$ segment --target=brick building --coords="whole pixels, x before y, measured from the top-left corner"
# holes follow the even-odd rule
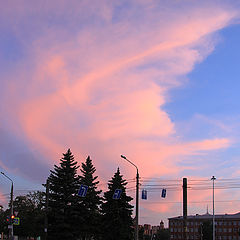
[[[144,224],[143,229],[144,227],[144,235],[149,235],[150,237],[151,233],[152,228],[150,224]]]
[[[143,235],[146,236],[151,236],[153,238],[154,235],[158,233],[159,230],[164,230],[164,222],[162,221],[161,220],[160,225],[156,226],[152,226],[149,224],[139,225],[139,229],[142,230],[143,230]]]
[[[235,214],[215,215],[215,240],[240,240],[239,231],[240,233],[240,213]],[[208,221],[212,222],[213,216],[208,213],[207,214],[201,215],[195,214],[197,215],[189,216],[187,218],[187,239],[192,240],[201,240],[201,227],[203,223]],[[170,240],[187,240],[183,238],[183,216],[169,218],[169,222]]]

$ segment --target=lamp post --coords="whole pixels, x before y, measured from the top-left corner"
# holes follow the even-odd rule
[[[215,240],[215,219],[214,204],[214,182],[216,179],[215,175],[214,177],[213,175],[211,179],[213,182],[213,240]]]
[[[12,185],[11,183],[11,204],[10,203],[11,208],[10,210],[11,214],[10,218],[11,220],[11,224],[9,230],[9,239],[13,240],[11,239],[13,239],[13,223],[12,219],[13,213],[13,182],[11,178],[7,176],[4,172],[1,172],[1,174],[11,181]]]
[[[135,222],[135,240],[138,240],[138,226],[139,210],[139,178],[138,167],[128,159],[127,158],[126,156],[122,155],[121,154],[121,158],[125,159],[127,161],[136,168],[137,172],[136,177],[136,205]]]

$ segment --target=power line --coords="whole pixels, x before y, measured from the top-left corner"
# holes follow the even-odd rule
[[[163,201],[165,200],[161,201],[148,201],[142,200],[141,203],[148,204],[182,204],[182,202],[180,201]],[[210,203],[213,201],[211,200],[204,200],[202,201],[196,201],[188,202],[188,204],[192,204],[205,203]],[[239,202],[240,200],[233,199],[235,200],[224,200],[214,201],[217,202],[221,203],[228,202]]]

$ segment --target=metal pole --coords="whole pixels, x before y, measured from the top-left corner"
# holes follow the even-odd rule
[[[13,230],[13,218],[12,220],[13,212],[13,183],[12,181],[11,190],[11,239],[14,239],[13,235],[14,237]]]
[[[139,230],[138,222],[139,218],[139,175],[137,166],[128,159],[125,157],[127,156],[121,155],[121,158],[125,159],[127,161],[135,167],[137,171],[136,178],[136,205],[135,222],[135,240],[138,240]]]
[[[11,178],[7,176],[4,172],[1,172],[1,174],[10,180],[12,184],[11,185],[11,193],[10,208],[10,215],[11,213],[10,220],[11,222],[9,230],[9,239],[12,240],[14,239],[13,226],[13,218],[12,220],[13,212],[13,182]]]
[[[184,240],[187,239],[187,178],[183,178],[183,238]]]
[[[215,240],[215,219],[214,204],[214,180],[216,180],[216,179],[213,175],[211,179],[212,181],[213,179],[213,240]]]
[[[136,183],[136,231],[135,236],[136,234],[136,240],[138,240],[139,229],[138,228],[139,224],[138,226],[139,215],[138,217],[139,213],[139,175],[138,170],[137,168]]]
[[[44,239],[47,240],[48,230],[48,211],[49,195],[49,181],[47,178],[46,183],[46,197],[45,208],[45,212],[44,227]]]
[[[202,224],[199,226],[201,227],[200,234],[201,234],[200,239],[202,240],[203,235],[202,230]]]

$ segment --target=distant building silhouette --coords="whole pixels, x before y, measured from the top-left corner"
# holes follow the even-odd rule
[[[215,215],[215,240],[236,240],[240,239],[239,232],[240,234],[240,211],[239,213],[233,214]],[[208,213],[201,215],[198,214],[190,216],[187,216],[187,239],[201,240],[202,227],[204,222],[211,222],[212,225],[212,220],[213,216],[207,212]],[[182,215],[177,217],[169,218],[169,222],[170,240],[187,240],[183,238],[183,219]]]

